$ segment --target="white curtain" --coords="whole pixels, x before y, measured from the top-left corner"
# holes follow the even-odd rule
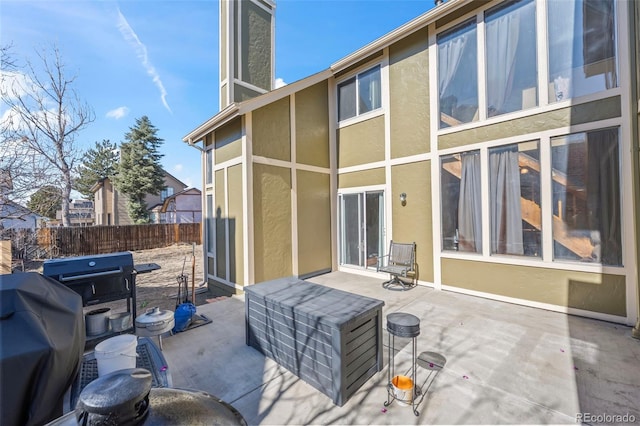
[[[509,148],[492,151],[489,156],[490,170],[490,193],[491,215],[491,253],[523,255],[523,235],[521,203],[519,159],[519,154],[516,149]]]
[[[515,61],[520,31],[520,19],[521,11],[517,9],[505,15],[490,21],[486,26],[487,83],[488,81],[487,102],[489,110],[489,116],[500,114],[506,101],[510,97],[513,85],[513,80],[515,72]]]
[[[458,212],[458,228],[459,250],[462,251],[482,252],[481,189],[481,171],[480,154],[476,152],[461,154],[461,171],[460,190]]]
[[[469,36],[465,33],[445,42],[444,42],[439,45],[438,66],[439,90],[440,99],[442,97],[456,73],[458,68]]]

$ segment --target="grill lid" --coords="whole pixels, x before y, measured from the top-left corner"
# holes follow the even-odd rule
[[[119,274],[132,274],[134,266],[132,253],[128,252],[120,252],[107,254],[75,257],[47,260],[43,265],[43,275],[50,277],[62,282],[72,280],[76,277],[86,278],[89,276],[104,276],[110,274],[114,275]]]
[[[90,383],[82,390],[76,407],[86,413],[109,416],[113,419],[117,419],[119,424],[130,421],[134,418],[145,415],[148,404],[140,404],[149,394],[152,384],[152,376],[148,370],[139,368],[119,370],[98,378]],[[143,405],[145,409],[140,412]]]
[[[172,329],[175,323],[173,311],[164,310],[160,310],[159,307],[154,307],[147,310],[145,314],[138,316],[135,321],[136,329],[137,334],[143,336],[151,336],[167,332]]]

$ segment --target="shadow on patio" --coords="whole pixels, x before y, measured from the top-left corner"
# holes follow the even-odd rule
[[[446,364],[440,372],[418,367],[417,381],[426,393],[418,405],[419,417],[414,416],[411,409],[394,403],[385,410],[387,371],[387,333],[383,335],[385,368],[365,383],[343,407],[335,406],[330,399],[245,343],[244,297],[235,297],[198,307],[198,312],[212,319],[211,324],[164,339],[164,353],[171,370],[174,387],[202,390],[229,402],[243,414],[248,424],[575,424],[577,413],[633,415],[640,422],[640,410],[636,402],[640,400],[640,341],[631,338],[629,327],[438,290],[420,286],[404,293],[382,289],[381,280],[339,272],[335,272],[309,279],[313,282],[385,301],[383,315],[399,311],[413,314],[421,319],[421,332],[417,343],[418,353],[434,352],[446,358]],[[409,370],[411,350],[410,340],[396,338],[396,368]]]

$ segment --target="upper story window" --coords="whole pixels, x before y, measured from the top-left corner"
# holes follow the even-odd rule
[[[618,87],[617,63],[616,0],[505,0],[440,33],[436,36],[440,128],[445,128],[592,94]],[[546,4],[546,8],[540,11],[546,22],[546,34],[539,34],[536,6]],[[539,83],[545,81],[548,97],[541,100]],[[545,38],[548,43],[537,43]]]
[[[479,120],[478,119],[477,35],[475,18],[438,35],[437,39],[438,49],[438,86],[439,92],[440,126],[442,128]]]
[[[520,0],[503,3],[485,12],[485,32],[487,107],[487,118],[502,114],[530,108],[537,106],[536,25],[535,0]]]
[[[357,116],[381,107],[381,77],[380,66],[378,65],[353,77],[338,85],[338,116],[340,121]]]
[[[174,188],[172,187],[167,187],[161,191],[161,200],[163,201],[168,197],[174,194]]]
[[[613,0],[548,0],[549,77],[549,102],[555,102],[617,87],[618,83],[616,68],[616,49],[615,6]]]

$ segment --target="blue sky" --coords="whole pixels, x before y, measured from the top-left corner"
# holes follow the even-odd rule
[[[199,152],[183,143],[182,137],[218,112],[218,1],[155,1],[151,0],[103,1],[70,0],[58,1],[0,0],[0,44],[12,44],[13,55],[21,61],[25,58],[35,59],[35,49],[49,48],[55,43],[61,51],[67,75],[76,75],[75,88],[80,97],[93,108],[96,119],[78,136],[78,144],[84,148],[91,148],[96,141],[107,139],[119,144],[136,119],[146,115],[158,129],[158,136],[164,139],[163,152],[163,168],[190,186],[202,188]],[[290,83],[327,68],[334,62],[432,8],[433,0],[281,0],[276,2],[276,77]]]

